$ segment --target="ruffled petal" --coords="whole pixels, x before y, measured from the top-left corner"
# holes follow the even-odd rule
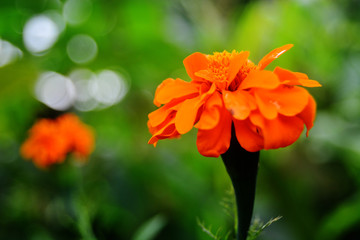
[[[268,119],[274,119],[278,113],[282,114],[286,116],[294,116],[299,113],[304,109],[308,102],[308,97],[309,93],[303,88],[294,86],[294,87],[281,86],[282,87],[272,90],[259,89],[255,91],[255,97],[260,110],[263,115]]]
[[[304,110],[297,116],[303,120],[307,128],[307,131],[306,136],[308,137],[310,129],[313,127],[314,119],[315,121],[316,111],[316,103],[313,97],[309,94],[309,100],[307,105],[304,109]]]
[[[167,108],[164,106],[148,114],[149,122],[150,125],[155,127],[156,126],[160,125],[173,110],[174,112],[174,110],[170,108]]]
[[[262,115],[266,118],[269,119],[273,119],[277,117],[278,113],[276,105],[273,103],[271,99],[269,100],[266,95],[267,94],[261,94],[261,92],[260,91],[260,95],[256,90],[255,95],[256,102]],[[264,97],[261,96],[263,95]]]
[[[220,119],[220,109],[221,109],[223,105],[221,97],[221,95],[219,92],[215,92],[209,98],[204,105],[204,107],[199,120],[195,126],[195,127],[199,129],[208,130],[214,128],[218,123]]]
[[[208,65],[208,61],[207,57],[204,54],[197,52],[190,55],[184,59],[183,63],[188,74],[192,80],[200,80],[202,79],[198,77],[194,74],[199,71],[206,69]]]
[[[201,97],[201,101],[206,101],[216,90],[217,89],[216,84],[212,83],[214,84],[211,84],[210,88],[207,88],[207,87],[200,92],[202,92]]]
[[[195,123],[196,117],[199,109],[202,105],[201,97],[200,96],[195,98],[185,100],[181,105],[176,115],[175,120],[175,124],[177,131],[181,134],[183,134],[191,130],[191,129]]]
[[[157,133],[152,136],[148,142],[148,144],[152,144],[155,146],[156,146],[158,141],[164,139],[169,139],[179,137],[180,135],[176,130],[175,126],[174,124],[170,124],[162,129]]]
[[[239,120],[243,120],[247,118],[249,115],[251,110],[252,110],[256,109],[256,105],[254,97],[246,91],[239,90],[234,92],[228,91],[223,91],[223,98],[225,105],[226,109],[230,112],[233,117]]]
[[[260,128],[264,139],[264,149],[274,149],[287,146],[295,142],[299,137],[304,127],[304,123],[300,118],[296,116],[290,117],[284,116],[279,114],[278,117],[272,120],[269,120],[263,117],[259,113],[251,114],[250,119],[252,123]]]
[[[297,72],[293,72],[289,70],[278,67],[276,67],[274,71],[274,72],[278,77],[280,81],[284,84],[289,85],[300,85],[306,87],[321,87],[322,85],[316,81],[314,80],[310,80],[306,74]]]
[[[181,103],[187,99],[196,97],[199,94],[194,94],[190,95],[174,99],[168,103],[156,110],[148,114],[149,121],[150,125],[154,127],[159,125],[173,112],[178,110]]]
[[[229,67],[228,74],[229,85],[235,77],[243,65],[246,61],[249,55],[249,53],[248,51],[244,51],[237,55],[232,59],[231,60]]]
[[[242,82],[239,87],[241,89],[258,88],[273,89],[279,86],[280,82],[278,78],[273,72],[264,70],[260,70],[262,71],[252,71]]]
[[[212,157],[217,157],[221,154],[225,153],[228,149],[230,145],[231,133],[231,129],[232,121],[230,113],[224,108],[220,111],[220,120],[216,127],[210,130],[205,130],[199,129],[197,136],[197,146],[198,150],[203,156]]]
[[[234,124],[236,136],[239,143],[244,149],[250,152],[255,152],[260,150],[264,148],[264,140],[262,136],[257,132],[257,128],[251,123],[249,119],[245,120],[234,120]]]
[[[322,85],[318,82],[316,80],[304,79],[300,79],[298,80],[300,84],[301,85],[305,87],[321,87]]]
[[[293,44],[288,44],[281,47],[277,48],[273,50],[261,59],[258,65],[259,69],[263,69],[274,60],[280,56],[281,55],[288,50],[293,47]]]
[[[195,72],[195,76],[209,81],[212,82],[214,81],[215,77],[214,73],[206,69],[207,70],[201,70],[197,72]]]
[[[184,81],[185,80],[178,79],[174,80],[174,79],[169,78],[165,80],[157,87],[155,94],[154,100],[154,104],[159,107],[161,104],[165,104],[169,102],[174,99],[186,96],[195,94],[199,92],[199,85]]]
[[[176,131],[175,124],[175,112],[171,114],[170,114],[164,122],[160,125],[156,127],[151,126],[149,122],[148,123],[149,130],[152,135],[153,135],[148,142],[148,144],[153,144],[155,147],[158,141],[159,140],[169,138],[174,138],[180,136],[180,134]]]
[[[165,120],[164,120],[158,125],[152,125],[152,122],[149,120],[147,123],[149,130],[150,133],[154,135],[155,134],[161,129],[170,124],[174,124],[175,122],[176,111],[172,111],[171,113],[167,115]]]
[[[280,87],[282,88],[279,88],[274,91],[276,95],[274,98],[276,97],[277,102],[278,106],[278,112],[283,115],[288,116],[293,116],[301,112],[305,107],[307,105],[308,99],[309,94],[306,89],[299,87],[294,87],[290,88],[284,87]]]

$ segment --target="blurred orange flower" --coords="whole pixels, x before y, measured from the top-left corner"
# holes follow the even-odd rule
[[[254,152],[263,149],[273,149],[288,146],[297,140],[303,130],[305,124],[307,128],[307,134],[312,127],[316,111],[316,104],[313,98],[304,87],[317,87],[321,86],[317,81],[309,79],[307,75],[303,73],[294,72],[278,67],[273,71],[263,70],[267,65],[291,48],[293,44],[288,44],[272,51],[268,54],[256,65],[248,59],[249,51],[216,52],[212,55],[207,55],[197,52],[185,58],[184,63],[187,73],[192,78],[191,82],[187,82],[180,79],[166,79],[158,87],[155,93],[154,104],[160,108],[149,114],[148,126],[152,136],[148,143],[156,145],[158,140],[177,137],[191,130],[193,126],[198,129],[197,140],[197,146],[200,153],[205,156],[217,157],[228,150],[230,144],[232,124],[234,125],[236,136],[241,146],[247,151]]]
[[[57,121],[59,125],[59,130],[64,134],[66,139],[68,139],[69,144],[68,149],[73,152],[79,159],[86,159],[89,154],[93,151],[94,145],[94,138],[92,130],[86,125],[82,123],[76,115],[70,114],[65,114],[57,118]]]
[[[63,162],[68,153],[73,152],[78,160],[84,160],[93,151],[94,145],[94,137],[91,129],[80,121],[76,115],[70,114],[65,114],[55,119],[42,119],[35,123],[33,127],[29,131],[30,136],[23,144],[21,148],[21,153],[24,158],[28,159],[32,159],[36,166],[41,168],[45,168],[53,164]]]

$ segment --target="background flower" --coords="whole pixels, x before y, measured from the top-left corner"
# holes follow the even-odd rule
[[[56,122],[52,120],[48,119],[40,119],[29,131],[30,136],[23,144],[21,148],[21,152],[23,156],[27,159],[32,159],[37,166],[43,168],[47,167],[53,164],[63,162],[68,152],[69,146],[69,141],[64,134],[60,131],[58,126]]]
[[[94,139],[93,132],[79,120],[77,116],[72,114],[65,114],[55,119],[42,119],[35,123],[33,127],[29,131],[30,136],[23,144],[21,148],[21,153],[25,159],[32,159],[37,166],[43,168],[49,167],[50,165],[63,162],[68,153],[73,152],[76,154],[78,159],[86,159],[92,151],[94,147]]]
[[[73,114],[65,114],[57,118],[57,122],[59,126],[59,131],[63,133],[69,142],[69,148],[68,146],[69,151],[74,152],[78,158],[85,159],[90,155],[94,148],[94,134],[90,127],[81,122],[77,116]]]

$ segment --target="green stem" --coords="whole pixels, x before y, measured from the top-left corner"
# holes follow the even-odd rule
[[[231,179],[234,189],[236,201],[238,222],[237,220],[237,240],[246,240],[252,216],[255,196],[256,181],[259,159],[259,152],[249,152],[241,147],[237,140],[233,125],[232,130],[232,134],[230,146],[227,152],[221,155],[227,171]]]

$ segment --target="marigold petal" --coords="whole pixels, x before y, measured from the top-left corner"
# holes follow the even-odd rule
[[[304,110],[297,116],[303,120],[307,128],[307,131],[306,136],[308,137],[310,129],[313,127],[314,119],[315,121],[316,111],[316,103],[313,97],[309,94],[309,100],[307,105],[304,109]]]
[[[246,61],[249,55],[249,53],[248,51],[244,51],[237,55],[232,59],[231,60],[229,67],[228,74],[229,85],[235,77],[243,65]]]
[[[292,144],[298,139],[302,132],[304,128],[303,122],[300,118],[296,117],[288,117],[280,115],[278,119],[272,120],[266,120],[266,127],[263,131],[264,137],[264,143],[265,149],[272,149],[281,147],[285,147]]]
[[[281,82],[285,81],[289,81],[291,84],[291,80],[297,80],[298,78],[292,71],[279,67],[275,67],[274,72],[278,77]],[[296,83],[292,85],[298,85],[297,81],[294,82]],[[307,78],[306,74],[304,77],[306,76],[306,78]]]
[[[227,110],[223,108],[220,114],[220,120],[216,127],[210,130],[205,130],[199,129],[197,136],[197,146],[198,150],[203,156],[210,157],[217,157],[227,151],[230,145],[232,120],[231,116]]]
[[[165,80],[157,87],[155,94],[154,100],[154,104],[159,107],[161,104],[165,104],[170,102],[170,101],[174,99],[183,97],[194,94],[199,92],[199,85],[184,81],[185,80],[177,79],[173,79],[169,78]]]
[[[225,105],[226,109],[230,112],[233,117],[239,120],[243,120],[247,118],[249,115],[251,110],[252,110],[256,109],[256,105],[254,97],[246,91],[239,90],[234,92],[228,91],[223,91],[223,98]]]
[[[175,124],[170,124],[161,129],[155,134],[152,136],[148,142],[148,144],[152,144],[156,145],[159,140],[169,138],[173,138],[177,136],[180,136],[178,132],[176,131]]]
[[[259,94],[256,92],[255,91],[255,96],[256,102],[262,115],[266,118],[269,119],[273,119],[277,117],[278,113],[277,108],[275,104],[273,104],[272,100],[270,100],[266,98],[261,97],[261,94]]]
[[[216,88],[216,84],[212,83],[214,84],[211,84],[210,88],[206,88],[206,90],[204,89],[201,95],[201,101],[206,101],[215,91],[216,93],[217,86]]]
[[[208,61],[207,57],[203,54],[199,52],[197,52],[190,55],[184,59],[183,63],[188,74],[192,80],[200,80],[202,79],[198,77],[194,74],[197,72],[201,70],[206,69],[208,65]]]
[[[292,87],[282,86],[274,90],[259,89],[255,91],[255,97],[261,112],[267,119],[273,119],[277,116],[276,112],[277,112],[286,116],[294,116],[299,113],[304,109],[308,102],[308,96],[309,94],[305,88],[294,86]]]
[[[197,72],[195,72],[195,76],[196,76],[200,78],[202,78],[211,82],[215,81],[214,80],[214,74],[208,70],[207,69],[205,70],[201,70]]]
[[[167,117],[172,111],[175,111],[171,108],[167,108],[164,106],[148,114],[149,121],[150,125],[154,127],[160,125]]]
[[[318,82],[316,80],[304,79],[300,79],[298,80],[300,84],[301,85],[305,87],[321,87],[322,85]]]
[[[200,96],[195,98],[189,99],[188,99],[183,102],[180,107],[176,115],[175,120],[175,124],[177,131],[181,134],[183,134],[191,130],[191,129],[195,123],[196,118],[198,111],[202,104],[200,104],[201,100]]]
[[[297,72],[293,72],[289,70],[278,67],[277,66],[274,70],[274,72],[278,77],[280,81],[284,84],[291,85],[300,85],[306,87],[321,87],[321,84],[314,80],[310,80],[306,74]]]
[[[152,122],[149,120],[147,123],[149,130],[151,134],[155,134],[156,133],[165,126],[166,126],[172,123],[176,123],[174,121],[177,111],[173,111],[175,110],[171,111],[161,123],[157,125],[152,125]]]
[[[288,44],[281,47],[277,48],[273,50],[261,59],[258,65],[259,69],[261,70],[263,69],[274,60],[280,56],[281,55],[288,50],[293,47],[293,44]]]
[[[305,89],[301,87],[296,87],[296,86],[291,88],[283,87],[277,89],[273,92],[276,92],[276,96],[274,96],[278,102],[274,102],[278,104],[278,112],[283,115],[288,116],[293,116],[299,113],[304,109],[308,102],[308,98],[309,94],[306,89]]]
[[[206,130],[214,128],[218,123],[220,119],[220,109],[221,109],[223,105],[221,97],[221,94],[218,92],[214,92],[209,98],[204,105],[204,107],[199,120],[195,126],[197,128]]]
[[[309,79],[307,75],[307,74],[299,72],[291,72],[299,79]],[[278,66],[277,68],[279,68]],[[290,71],[289,69],[288,71]]]
[[[287,146],[295,142],[299,137],[304,127],[304,123],[300,118],[296,116],[290,117],[284,116],[279,114],[278,117],[272,120],[269,120],[263,117],[259,113],[251,114],[250,119],[252,123],[260,128],[264,139],[264,149],[274,149]]]
[[[181,103],[187,99],[190,99],[198,96],[199,95],[198,93],[194,93],[189,95],[178,98],[172,100],[168,103],[154,111],[148,114],[149,121],[150,125],[154,127],[160,125],[167,117],[169,115],[178,110]]]
[[[204,108],[204,109],[201,115],[200,119],[194,127],[200,129],[204,130],[208,130],[212,129],[218,124],[220,117],[220,112],[219,108],[215,107],[211,108]]]
[[[255,152],[260,150],[264,148],[264,140],[262,136],[258,133],[257,134],[256,126],[254,126],[248,119],[246,120],[234,120],[234,124],[236,136],[239,143],[244,149],[250,152]]]
[[[260,70],[262,71],[254,71],[250,72],[248,76],[243,80],[239,87],[241,89],[258,88],[273,89],[279,86],[280,82],[278,78],[273,72],[264,70]]]
[[[180,136],[180,134],[176,131],[175,124],[175,114],[172,114],[168,116],[167,119],[164,123],[157,127],[153,128],[148,124],[149,128],[150,131],[153,135],[148,142],[150,144],[154,144],[155,147],[158,141],[159,140],[169,138],[174,138]]]
[[[159,139],[155,136],[153,136],[149,139],[148,144],[152,144],[155,148],[156,147],[158,142],[160,139]]]

